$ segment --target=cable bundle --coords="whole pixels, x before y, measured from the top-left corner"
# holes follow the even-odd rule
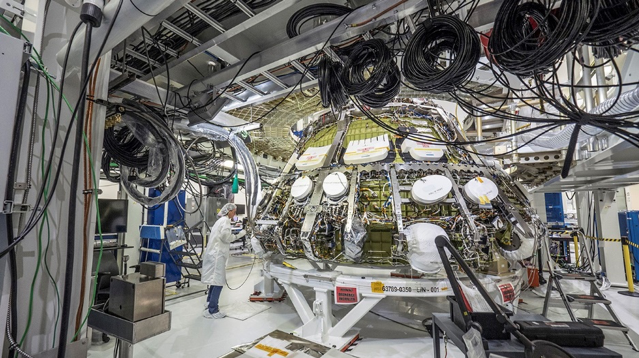
[[[462,86],[472,77],[480,57],[481,45],[479,38],[472,27],[456,17],[449,15],[444,15],[428,19],[421,24],[411,38],[406,48],[402,66],[402,70],[407,80],[418,89],[435,93],[450,92]],[[449,65],[445,67],[442,64],[442,54],[450,52]]]
[[[373,39],[356,44],[344,65],[344,68],[341,74],[341,82],[348,95],[355,96],[359,101],[368,106],[374,108],[381,108],[390,102],[400,92],[400,72],[398,67],[390,50],[386,45],[383,40],[377,39]]]
[[[596,57],[611,58],[619,55],[630,46],[639,40],[639,0],[601,0],[601,7],[590,30],[582,41],[593,47],[593,53]]]
[[[319,4],[316,4],[305,7],[299,10],[290,17],[287,26],[287,34],[290,39],[299,35],[302,26],[308,22],[319,17],[328,16],[334,16],[338,17],[352,12],[352,9],[345,6],[328,3],[323,3]]]
[[[557,11],[551,11],[552,6],[555,1],[547,0],[535,2],[527,2],[520,5],[518,0],[504,1],[497,14],[494,25],[493,31],[488,44],[488,49],[497,65],[504,70],[513,74],[521,76],[530,76],[534,74],[545,72],[583,40],[584,36],[588,32],[599,7],[599,0],[589,1],[564,1]]]
[[[184,143],[185,150],[189,166],[188,171],[188,178],[192,181],[211,187],[230,182],[235,178],[237,158],[235,152],[231,146],[231,157],[225,154],[217,151],[215,141],[209,139],[205,137],[199,137]],[[222,165],[229,159],[233,164],[233,168],[226,168]],[[227,171],[230,172],[226,175],[221,175]]]
[[[113,127],[106,130],[102,167],[105,175],[112,181],[116,179],[112,174],[111,162],[118,164],[121,172],[119,179],[127,192],[134,200],[144,205],[151,206],[160,204],[173,199],[179,192],[185,177],[185,166],[183,149],[171,130],[162,118],[148,108],[134,102],[127,101],[118,107],[124,109],[122,116],[122,127],[116,132]],[[162,192],[159,196],[151,198],[146,195],[144,188],[157,188]]]
[[[348,103],[349,99],[341,82],[339,76],[343,68],[343,66],[338,62],[334,62],[326,56],[319,61],[318,74],[318,83],[323,107],[341,108]]]

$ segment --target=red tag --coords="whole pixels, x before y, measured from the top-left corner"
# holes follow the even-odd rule
[[[504,303],[511,302],[515,299],[515,291],[514,287],[511,282],[506,284],[500,285],[498,286],[500,290],[502,297]]]
[[[353,287],[343,287],[337,286],[335,290],[335,304],[355,304],[359,302],[359,296],[357,290],[357,288]]]

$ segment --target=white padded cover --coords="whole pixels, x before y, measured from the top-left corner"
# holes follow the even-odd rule
[[[296,180],[293,184],[291,188],[291,195],[294,199],[298,201],[302,201],[306,199],[312,193],[313,189],[313,182],[310,178],[306,176],[302,176]]]
[[[349,184],[347,178],[343,173],[339,172],[335,172],[328,175],[325,179],[323,183],[323,188],[324,192],[329,198],[334,199],[339,199],[343,196],[347,194],[349,189]]]
[[[332,145],[321,147],[309,147],[302,155],[296,163],[296,167],[300,170],[312,170],[318,168],[322,166],[329,151]]]
[[[446,147],[442,145],[428,144],[417,142],[410,139],[405,139],[401,145],[401,149],[403,153],[409,153],[413,159],[421,161],[438,161],[444,156]]]
[[[448,240],[448,236],[444,229],[436,225],[428,223],[419,223],[410,226],[405,229],[409,253],[408,258],[412,268],[419,271],[427,273],[436,273],[440,271],[443,266],[435,242],[436,237],[441,236],[445,236]],[[448,257],[451,256],[446,250]]]
[[[441,175],[430,175],[419,180],[414,183],[411,190],[412,198],[418,203],[422,205],[428,205],[437,203],[447,198],[449,193],[452,189],[452,183],[450,179]]]
[[[464,187],[464,194],[466,195],[467,199],[476,204],[483,205],[487,205],[498,196],[499,191],[497,185],[491,180],[487,178],[483,177],[476,177],[468,182]]]
[[[381,136],[357,141],[350,141],[343,158],[345,164],[363,164],[375,162],[383,160],[387,158],[390,148],[390,144],[388,135]]]

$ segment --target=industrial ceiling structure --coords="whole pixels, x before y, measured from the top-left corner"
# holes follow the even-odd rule
[[[488,33],[503,0],[480,1],[474,10],[461,1],[407,0],[390,4],[369,0],[301,0],[268,0],[196,1],[178,0],[155,17],[142,29],[116,47],[112,62],[112,90],[161,103],[170,82],[169,103],[182,108],[196,103],[208,103],[207,113],[222,122],[218,124],[261,122],[260,128],[252,132],[252,152],[285,159],[292,153],[295,143],[290,134],[291,126],[303,118],[323,109],[320,102],[316,67],[307,67],[317,52],[323,49],[327,38],[329,46],[342,46],[358,39],[384,35],[379,29],[387,25],[392,32],[397,22],[438,6],[460,7],[459,14],[463,17],[472,9],[467,22],[478,31]],[[517,153],[500,159],[511,167],[513,175],[533,189],[558,176],[566,156],[562,149],[548,149],[536,154]],[[299,36],[289,39],[285,22],[299,9],[318,3],[345,5],[355,10],[339,27],[335,16],[322,16],[305,23]],[[458,114],[470,139],[498,137],[513,130],[509,121],[488,115],[476,115],[459,110]],[[466,99],[478,106],[480,102],[499,103],[507,92],[486,65],[480,62],[466,87],[481,90],[481,95]],[[608,83],[631,78],[636,56],[631,52],[616,59],[625,78],[618,80],[609,68],[600,80]],[[449,94],[420,91],[403,83],[398,98],[423,98],[455,101]],[[488,153],[500,153],[494,149],[508,143],[495,142],[490,145],[479,146],[479,150]],[[591,75],[592,79],[603,75],[593,69]],[[581,159],[596,153],[583,151]],[[510,83],[519,83],[517,78],[509,75]],[[331,52],[323,51],[326,56],[336,56]]]

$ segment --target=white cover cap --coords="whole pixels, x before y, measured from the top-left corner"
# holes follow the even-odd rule
[[[416,142],[410,139],[406,139],[402,142],[401,149],[403,153],[409,153],[413,159],[421,161],[438,161],[444,156],[446,147],[442,145],[429,144]]]
[[[496,184],[491,180],[487,178],[483,177],[476,177],[468,182],[464,187],[464,193],[468,199],[476,204],[483,205],[487,205],[498,196],[499,190]]]
[[[334,199],[338,199],[347,194],[349,189],[349,185],[347,177],[343,173],[339,172],[335,172],[328,175],[325,179],[323,183],[323,188],[324,192],[329,198]]]
[[[318,168],[322,166],[331,147],[331,145],[321,147],[310,147],[301,155],[296,164],[296,167],[300,170],[312,170]]]
[[[449,193],[452,189],[452,183],[450,179],[441,175],[430,175],[419,180],[414,183],[411,190],[412,198],[418,203],[422,205],[435,204],[447,198]]]
[[[448,240],[448,236],[445,230],[439,226],[428,223],[420,223],[409,226],[404,230],[407,238],[409,253],[408,258],[412,268],[425,273],[436,273],[440,271],[443,266],[436,246],[435,239],[439,236],[445,236]],[[451,254],[446,251],[449,258]]]
[[[307,176],[302,176],[296,180],[293,184],[291,188],[291,195],[295,200],[300,201],[304,200],[312,193],[314,184],[312,180]]]

